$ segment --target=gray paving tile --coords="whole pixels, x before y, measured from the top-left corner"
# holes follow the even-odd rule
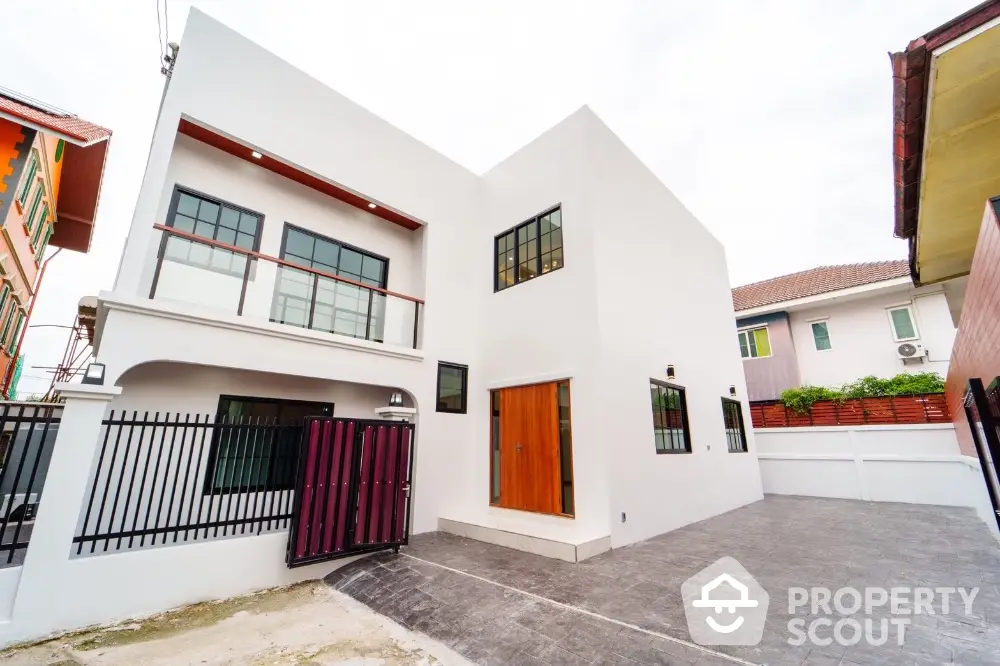
[[[689,640],[680,591],[681,582],[721,556],[736,557],[772,595],[768,621],[760,646],[718,648],[718,652],[773,666],[907,666],[1000,664],[1000,551],[982,522],[968,509],[807,498],[768,497],[764,501],[576,564],[562,562],[441,533],[416,535],[401,555],[381,554],[355,562],[328,576],[327,583],[393,619],[444,642],[479,664],[559,664],[563,663],[720,665],[734,663],[722,657],[643,633],[414,559],[435,563],[685,641]],[[905,644],[868,645],[788,646],[787,587],[848,587],[907,585],[980,587],[970,617],[956,600],[949,614],[912,615]],[[888,617],[886,611],[877,611],[872,618]],[[807,611],[794,617],[816,619]]]

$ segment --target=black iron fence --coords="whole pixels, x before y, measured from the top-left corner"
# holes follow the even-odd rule
[[[260,533],[289,526],[303,425],[252,419],[231,420],[220,416],[180,414],[112,414],[104,423],[103,435],[74,541],[77,554],[126,550],[182,542]]]
[[[0,566],[15,566],[23,563],[48,470],[62,412],[61,405],[39,403],[0,403],[0,497]]]

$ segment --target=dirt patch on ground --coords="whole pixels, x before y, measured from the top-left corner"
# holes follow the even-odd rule
[[[451,650],[425,636],[411,632],[317,581],[218,602],[196,604],[148,618],[70,635],[42,643],[0,651],[1,666],[103,666],[188,664],[213,665],[326,666],[336,664],[468,664]]]

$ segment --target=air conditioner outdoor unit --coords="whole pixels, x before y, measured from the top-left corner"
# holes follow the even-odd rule
[[[897,358],[905,362],[911,360],[918,360],[922,362],[927,354],[921,343],[906,342],[901,344],[897,348]]]

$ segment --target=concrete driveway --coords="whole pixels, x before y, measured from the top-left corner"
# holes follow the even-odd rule
[[[768,497],[764,501],[574,565],[441,533],[417,535],[400,555],[384,554],[356,562],[330,575],[327,583],[403,625],[444,643],[475,662],[486,664],[689,664],[720,666],[736,663],[776,666],[851,666],[955,664],[969,666],[1000,665],[1000,548],[981,521],[969,509],[791,497]],[[736,558],[771,595],[763,640],[757,646],[702,648],[691,643],[679,590],[683,581],[724,555]],[[931,593],[918,614],[903,614],[914,605],[878,606],[847,616],[834,605],[789,609],[789,587],[839,589],[849,587],[878,601],[878,590],[896,588],[900,602],[917,595],[916,587]],[[881,638],[880,620],[898,620],[904,625],[903,644],[898,646],[898,625],[889,623],[886,643],[874,646],[863,634],[851,645],[854,632],[844,629],[836,641],[831,626],[845,619],[874,622],[873,639]],[[977,589],[968,614],[958,591],[948,592],[950,607],[945,614],[943,588]],[[815,643],[802,631],[803,645],[790,645],[792,619],[814,629]]]

